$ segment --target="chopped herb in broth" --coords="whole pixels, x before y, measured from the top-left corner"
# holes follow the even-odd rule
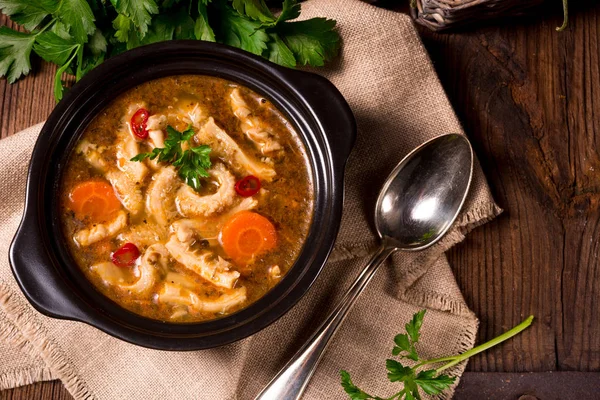
[[[125,308],[149,318],[175,322],[196,322],[218,318],[244,308],[261,297],[282,279],[297,258],[307,235],[312,215],[313,189],[304,147],[290,124],[271,103],[247,88],[222,79],[204,76],[174,76],[147,82],[118,97],[91,122],[71,155],[62,182],[61,199],[63,230],[73,257],[83,272],[98,290]]]

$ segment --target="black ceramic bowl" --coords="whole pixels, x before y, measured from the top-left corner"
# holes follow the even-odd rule
[[[327,80],[315,74],[282,68],[251,54],[218,44],[195,41],[173,41],[142,47],[110,59],[95,69],[74,86],[57,106],[43,127],[33,152],[29,172],[24,216],[10,249],[10,261],[14,275],[27,299],[39,311],[48,316],[84,322],[118,338],[146,347],[169,350],[193,350],[219,346],[247,337],[272,323],[292,307],[308,290],[322,269],[335,241],[342,213],[344,165],[355,140],[356,130],[353,114],[339,91]],[[242,310],[217,320],[199,323],[177,324],[152,320],[127,311],[98,292],[80,271],[70,255],[64,240],[59,219],[59,183],[70,152],[90,121],[118,95],[137,85],[149,80],[178,74],[196,74],[216,76],[240,83],[271,100],[292,122],[305,145],[310,162],[314,186],[314,214],[308,238],[298,259],[282,281],[261,299]]]

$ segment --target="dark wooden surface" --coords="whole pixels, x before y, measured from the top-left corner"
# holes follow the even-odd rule
[[[500,218],[472,232],[465,241],[449,252],[449,259],[468,304],[481,320],[479,341],[490,339],[516,324],[531,313],[538,318],[530,329],[511,341],[473,358],[466,369],[473,372],[498,372],[494,374],[467,373],[455,398],[470,398],[481,389],[481,398],[513,398],[532,393],[541,399],[597,398],[600,366],[600,80],[600,3],[590,0],[571,3],[571,22],[566,32],[558,33],[553,29],[562,22],[559,1],[552,1],[528,18],[504,20],[450,34],[435,34],[419,28],[443,85],[475,148],[496,199],[505,212]],[[0,80],[2,137],[7,136],[45,119],[55,105],[51,94],[54,68],[36,61],[34,74],[11,86]],[[70,398],[59,382],[48,382],[0,393],[0,399],[60,399]],[[499,372],[517,372],[575,371],[558,379],[557,374],[505,375]]]

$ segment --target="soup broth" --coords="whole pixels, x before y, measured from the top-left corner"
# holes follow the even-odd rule
[[[304,146],[288,120],[266,99],[246,87],[215,77],[186,75],[162,78],[139,85],[118,97],[90,123],[70,156],[62,181],[61,194],[61,216],[64,235],[73,258],[84,274],[99,291],[126,309],[149,318],[173,322],[197,322],[218,318],[244,308],[263,296],[282,279],[295,262],[307,237],[313,209],[313,186]]]

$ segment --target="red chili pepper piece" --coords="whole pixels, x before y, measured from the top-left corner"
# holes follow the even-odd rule
[[[120,248],[111,254],[111,260],[116,266],[121,267],[128,267],[133,266],[140,255],[140,252],[136,245],[132,243],[126,243]]]
[[[249,197],[255,194],[259,191],[261,187],[260,181],[256,176],[249,175],[240,180],[236,183],[235,188],[236,192],[241,196],[245,197]]]
[[[133,132],[139,139],[144,139],[148,137],[147,123],[149,116],[149,111],[143,108],[139,108],[133,115],[130,122],[131,124],[131,128]]]

